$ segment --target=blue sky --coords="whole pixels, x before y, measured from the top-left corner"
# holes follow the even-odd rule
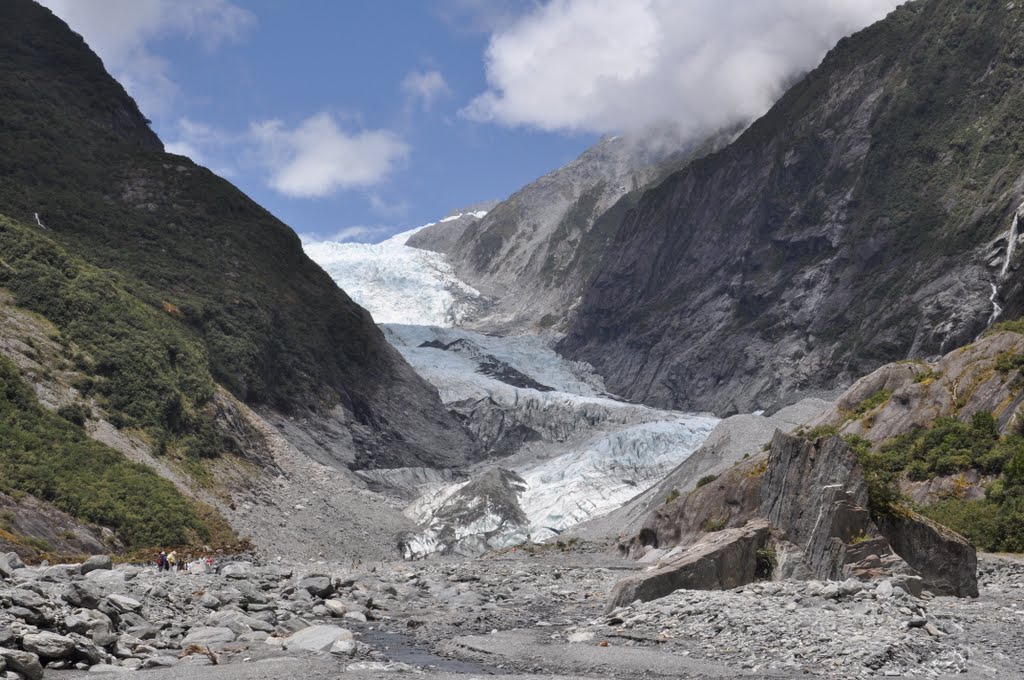
[[[170,151],[185,154],[229,179],[305,237],[376,241],[477,201],[503,197],[574,158],[602,135],[673,122],[682,138],[765,111],[793,73],[813,67],[838,38],[883,16],[897,0],[737,0],[733,4],[706,0],[437,0],[425,3],[400,0],[40,0],[80,32],[137,101]]]

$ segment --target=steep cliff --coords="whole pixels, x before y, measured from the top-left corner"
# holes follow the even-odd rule
[[[923,0],[900,7],[880,22],[840,42],[817,67],[728,147],[688,166],[642,196],[607,246],[599,272],[586,290],[561,350],[593,364],[614,392],[652,405],[715,410],[719,415],[762,408],[846,383],[890,360],[936,355],[972,340],[995,317],[1018,313],[1024,303],[1017,277],[1015,214],[1024,194],[1024,172],[1019,145],[1022,129],[1024,8],[1015,3]]]
[[[578,303],[580,294],[596,272],[603,252],[628,208],[635,202],[643,188],[696,158],[724,145],[739,131],[729,128],[698,142],[682,143],[664,129],[640,135],[605,137],[570,163],[534,181],[494,207],[479,221],[442,222],[414,234],[406,244],[448,254],[458,276],[482,292],[492,303],[465,325],[490,331],[523,332],[553,329],[564,331],[567,315]]]
[[[2,283],[14,292],[17,304],[46,316],[81,350],[82,361],[97,375],[97,390],[118,424],[146,428],[179,443],[196,436],[210,444],[208,410],[215,380],[244,401],[294,415],[321,414],[350,432],[355,466],[446,465],[462,463],[473,444],[443,408],[435,390],[419,378],[384,339],[367,312],[351,301],[303,252],[297,235],[226,181],[185,158],[167,154],[135,104],[78,35],[47,10],[28,0],[11,0],[0,7],[0,123],[0,211],[14,219],[0,223],[0,255],[5,265]]]

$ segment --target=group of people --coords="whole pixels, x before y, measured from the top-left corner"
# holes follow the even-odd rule
[[[205,558],[199,558],[190,562],[181,560],[173,549],[171,552],[161,551],[156,558],[156,564],[158,571],[180,572],[192,570],[201,565],[208,568],[213,566],[213,559],[209,557]]]

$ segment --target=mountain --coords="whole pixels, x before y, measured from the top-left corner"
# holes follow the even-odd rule
[[[1024,195],[1020,148],[1024,105],[1021,52],[1024,10],[1018,3],[924,0],[905,4],[878,23],[840,41],[822,62],[731,144],[672,175],[638,199],[605,248],[598,272],[587,287],[560,350],[593,364],[611,390],[630,399],[664,407],[713,410],[720,415],[763,408],[846,383],[890,360],[936,355],[971,341],[994,319],[1024,313],[1024,302],[1018,270],[1016,215]]]
[[[566,318],[593,274],[610,237],[617,230],[622,215],[642,188],[689,161],[725,144],[737,130],[719,132],[700,142],[683,144],[668,130],[650,130],[643,135],[605,137],[572,162],[536,180],[492,208],[481,220],[452,223],[439,222],[410,236],[407,245],[447,254],[457,276],[487,297],[491,303],[464,324],[469,327],[496,332],[532,332],[564,329]]]
[[[29,0],[11,0],[0,7],[3,24],[19,28],[0,33],[0,108],[0,211],[12,219],[0,233],[0,257],[20,275],[4,279],[19,305],[44,315],[75,343],[100,380],[97,390],[120,425],[152,429],[160,438],[181,442],[199,435],[210,445],[210,419],[205,414],[216,382],[245,402],[294,416],[326,414],[349,430],[358,468],[402,464],[448,465],[461,463],[473,443],[444,410],[435,390],[421,380],[386,342],[370,317],[304,254],[296,234],[225,180],[181,157],[167,154],[132,100],[80,38],[50,12]],[[118,287],[139,319],[129,320],[115,307],[98,316],[78,296],[102,298],[110,285]],[[70,266],[56,252],[76,258],[98,278],[92,282],[60,280],[58,273]]]
[[[462,465],[477,452],[475,441],[441,403],[437,390],[421,379],[388,343],[371,318],[304,254],[298,236],[225,180],[185,158],[168,154],[135,104],[79,36],[48,10],[29,0],[9,0],[0,8],[0,133],[0,504],[5,506],[0,542],[29,558],[59,559],[66,554],[167,544],[197,544],[236,550],[240,535],[259,549],[314,557],[342,549],[347,554],[381,555],[394,549],[390,536],[371,537],[366,527],[410,528],[398,509],[361,495],[366,486],[348,468]],[[297,511],[312,496],[320,497],[315,514]]]

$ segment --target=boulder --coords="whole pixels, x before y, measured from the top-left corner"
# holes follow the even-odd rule
[[[847,547],[854,538],[876,534],[868,509],[868,491],[854,451],[839,437],[830,437],[814,442],[777,432],[773,438],[767,467],[764,474],[758,513],[784,534],[786,540],[800,547],[804,553],[804,562],[818,579],[836,579],[842,577],[847,558]],[[893,552],[883,545],[886,554]]]
[[[334,587],[330,577],[319,575],[314,575],[301,579],[298,584],[298,587],[305,590],[312,595],[323,598],[329,597],[334,591]]]
[[[307,627],[285,638],[282,642],[285,649],[297,649],[306,651],[323,652],[330,651],[338,641],[350,641],[354,639],[352,633],[348,630],[334,625],[324,624]]]
[[[42,659],[64,659],[72,655],[76,645],[75,641],[70,638],[50,632],[41,632],[24,635],[22,642],[22,646],[25,651],[33,653]]]
[[[332,617],[343,617],[346,613],[348,611],[346,605],[341,600],[333,599],[329,599],[324,602],[324,605]]]
[[[134,612],[141,609],[141,603],[133,598],[119,594],[112,594],[107,596],[106,601],[116,609],[120,613]]]
[[[978,597],[977,572],[977,557],[975,548],[957,533],[909,510],[902,510],[876,518],[877,526],[895,551],[914,569],[920,574],[924,588],[936,594],[963,597]]]
[[[104,589],[98,584],[88,581],[79,580],[70,583],[65,586],[61,592],[61,598],[66,602],[72,606],[92,609],[98,607],[104,596]]]
[[[7,669],[19,673],[28,680],[42,680],[43,676],[43,669],[38,657],[36,654],[30,652],[5,648],[0,648],[0,656],[6,663]]]
[[[648,601],[663,597],[679,589],[729,589],[753,582],[757,573],[757,550],[767,547],[771,534],[771,527],[766,520],[758,518],[748,522],[745,526],[711,533],[655,568],[620,580],[613,589],[608,607],[609,611],[637,600]]]
[[[214,627],[204,626],[192,628],[183,639],[181,643],[183,647],[187,647],[192,644],[204,645],[233,642],[236,637],[235,633],[229,628],[221,626]]]
[[[25,564],[17,554],[13,552],[0,555],[0,575],[4,578],[11,578],[16,570],[24,568]]]
[[[254,568],[251,562],[245,561],[239,561],[226,564],[221,569],[220,573],[227,578],[238,579],[249,579],[253,574]]]
[[[80,565],[80,573],[84,575],[90,572],[98,569],[111,570],[113,566],[111,558],[106,555],[93,555]]]

